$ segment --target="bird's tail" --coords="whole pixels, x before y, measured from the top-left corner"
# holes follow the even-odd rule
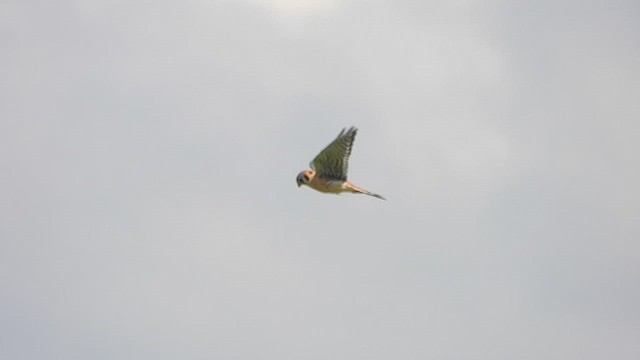
[[[382,200],[386,200],[384,197],[378,194],[373,193],[369,191],[359,187],[351,183],[347,183],[346,185],[347,189],[353,193],[359,193],[375,197]]]

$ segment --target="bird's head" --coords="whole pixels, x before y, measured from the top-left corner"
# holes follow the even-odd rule
[[[314,175],[312,171],[307,170],[307,171],[300,172],[297,176],[296,181],[299,188],[302,185],[308,185],[308,184],[313,176]]]

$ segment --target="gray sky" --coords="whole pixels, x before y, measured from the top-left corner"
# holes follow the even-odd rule
[[[0,292],[0,358],[5,359],[542,359],[640,359],[640,121],[640,7],[637,1],[354,1],[324,0],[54,1],[8,0],[0,5]],[[324,195],[295,185],[295,176],[345,126],[360,128],[351,160],[350,180],[390,200],[351,195]]]

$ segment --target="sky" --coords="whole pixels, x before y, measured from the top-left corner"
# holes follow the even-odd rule
[[[517,1],[313,0],[59,1],[7,0],[0,7],[0,359],[281,359],[522,359],[640,359],[640,101],[640,4],[636,1]],[[329,195],[296,186],[295,177],[345,127],[359,127],[350,163],[349,180],[387,198],[387,202],[361,195]]]

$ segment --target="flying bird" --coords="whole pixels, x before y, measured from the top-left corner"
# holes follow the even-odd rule
[[[349,130],[343,129],[334,141],[329,144],[325,149],[320,152],[310,164],[311,170],[306,170],[299,173],[296,180],[298,187],[305,185],[320,192],[337,194],[345,192],[364,194],[384,200],[387,200],[380,195],[368,191],[355,185],[347,180],[348,162],[351,152],[357,131],[356,127],[351,127]]]

